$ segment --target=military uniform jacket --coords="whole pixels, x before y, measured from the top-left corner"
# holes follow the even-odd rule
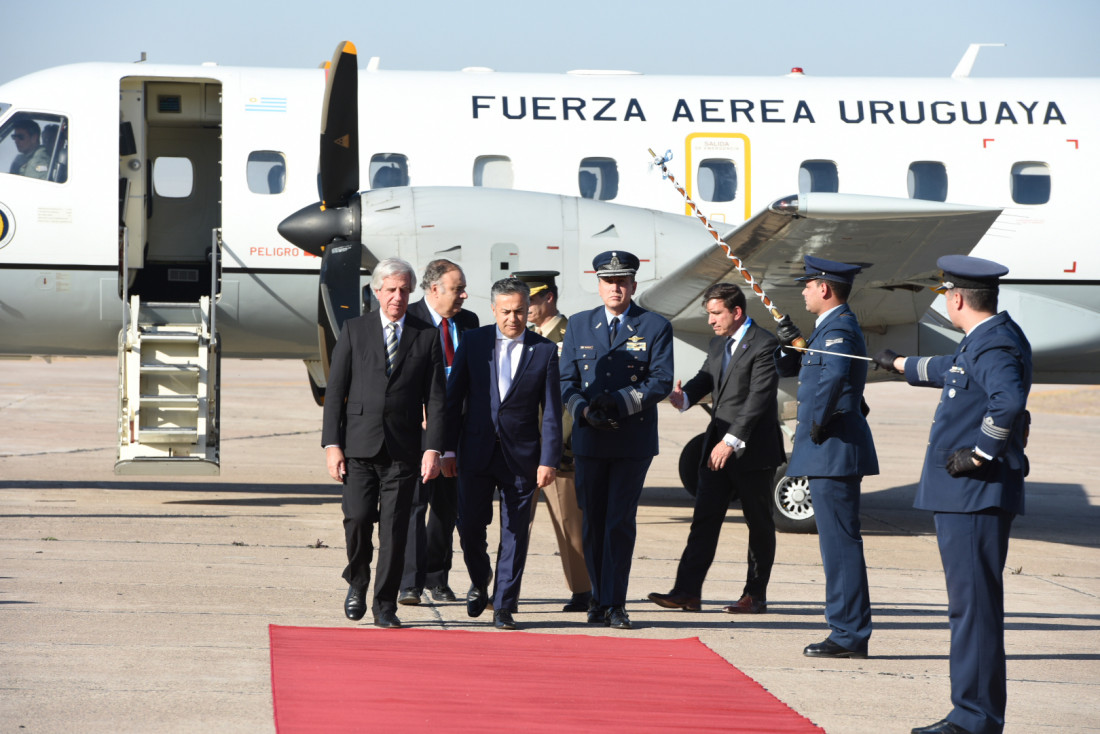
[[[555,343],[559,359],[561,354],[562,345],[568,324],[568,318],[559,313],[545,323],[543,328],[530,324],[528,328]],[[562,419],[562,430],[563,446],[561,471],[572,471],[573,455],[571,445],[571,437],[573,424],[572,417],[568,412],[563,412]]]
[[[672,329],[667,319],[632,303],[622,317],[614,345],[610,344],[604,306],[576,314],[570,320],[562,346],[560,367],[563,403],[574,420],[572,447],[574,455],[603,458],[639,458],[656,456],[658,451],[657,404],[671,393],[674,377]],[[583,418],[583,410],[595,396],[604,393],[613,395],[619,407],[618,430],[601,431],[590,426]]]
[[[1025,408],[1032,381],[1031,347],[1025,336],[1008,314],[1002,312],[976,327],[964,337],[953,356],[910,357],[905,360],[905,377],[911,385],[942,388],[943,392],[933,421],[920,483],[914,506],[920,509],[944,512],[974,512],[988,508],[998,508],[1021,515],[1024,509],[1024,480],[1028,467],[1024,446],[1029,417]],[[976,471],[952,478],[945,469],[948,458],[959,448],[975,448],[992,458]]]
[[[696,376],[682,387],[693,406],[710,393],[714,406],[711,421],[706,432],[705,447],[702,458],[704,466],[712,449],[729,433],[746,443],[744,454],[729,463],[736,469],[749,471],[775,468],[786,461],[778,418],[777,394],[778,376],[771,358],[778,344],[774,335],[751,322],[730,360],[724,376],[722,366],[729,337],[717,336],[711,340],[706,360]]]
[[[778,348],[775,353],[775,364],[780,375],[786,377],[798,375],[797,407],[797,424],[792,453],[787,470],[787,476],[834,477],[878,475],[879,469],[871,432],[861,409],[867,372],[867,362],[811,352],[784,351]],[[812,332],[807,341],[810,349],[862,356],[866,356],[865,343],[855,315],[846,303],[837,308]],[[820,445],[811,441],[811,429],[814,422],[825,428],[825,439]]]

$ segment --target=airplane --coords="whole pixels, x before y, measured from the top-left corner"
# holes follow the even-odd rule
[[[453,72],[388,71],[373,57],[360,75],[355,47],[342,42],[331,63],[307,70],[91,62],[47,69],[0,85],[0,355],[119,355],[118,473],[213,474],[218,470],[220,357],[303,359],[316,400],[323,400],[327,355],[343,320],[371,306],[365,275],[383,257],[403,257],[419,271],[431,258],[448,257],[464,267],[469,307],[487,319],[489,285],[517,270],[558,270],[562,309],[569,313],[599,305],[590,262],[598,252],[623,248],[641,257],[637,302],[673,321],[678,376],[698,370],[711,334],[698,299],[709,284],[729,279],[768,294],[771,310],[749,291],[750,316],[769,327],[783,310],[807,333],[813,328],[794,281],[806,253],[865,265],[850,299],[873,351],[886,345],[904,354],[944,353],[961,338],[934,306],[937,256],[968,252],[1009,266],[1000,299],[1032,340],[1036,382],[1096,384],[1100,375],[1100,255],[1080,201],[1100,163],[1091,145],[1100,115],[1098,80],[971,78],[980,44],[970,47],[950,78],[816,78],[798,68],[774,77],[650,76],[622,70],[576,70],[561,74],[514,74],[473,67]],[[777,521],[784,530],[812,530],[812,505],[802,483],[779,470],[776,486]],[[679,181],[754,281],[749,283],[662,173]],[[793,420],[793,386],[784,384],[780,412]],[[679,457],[690,478],[697,445]],[[37,138],[37,163],[26,166],[29,142]]]

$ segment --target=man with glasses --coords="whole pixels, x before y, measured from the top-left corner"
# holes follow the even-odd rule
[[[457,601],[449,584],[449,574],[453,560],[453,537],[457,516],[457,481],[455,477],[440,476],[418,485],[410,514],[402,582],[398,602],[403,605],[419,605],[426,587],[434,601]],[[464,333],[479,326],[477,314],[462,308],[467,300],[466,281],[462,268],[452,261],[442,258],[428,262],[420,284],[425,298],[409,305],[410,314],[437,327],[445,364],[445,374],[449,376],[454,356]]]

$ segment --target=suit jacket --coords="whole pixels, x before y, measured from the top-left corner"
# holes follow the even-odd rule
[[[451,318],[460,344],[465,332],[479,327],[479,319],[476,313],[462,309]],[[430,325],[434,325],[431,307],[427,304],[424,298],[412,303],[408,306],[408,313],[416,317]],[[441,329],[436,327],[440,343],[445,365],[445,349],[442,345]],[[424,431],[422,446],[423,451],[428,449],[428,434]],[[444,366],[444,379],[446,383],[447,370]]]
[[[799,376],[797,423],[791,458],[787,470],[788,476],[833,477],[863,476],[878,474],[879,469],[871,432],[862,411],[863,395],[868,367],[865,361],[810,352],[786,352],[776,349],[775,362],[780,376]],[[866,356],[865,343],[855,315],[846,303],[827,316],[808,338],[808,347],[816,350]],[[824,441],[819,444],[812,443],[811,432],[813,422],[824,428]]]
[[[539,465],[558,468],[562,450],[560,386],[556,344],[531,331],[524,330],[521,356],[508,392],[501,399],[498,387],[498,371],[495,353],[497,326],[493,324],[468,332],[459,346],[447,387],[447,450],[456,450],[460,470],[479,471],[488,466],[498,441],[509,468],[518,475],[534,479]]]
[[[1031,347],[1025,336],[1008,314],[1002,312],[974,329],[960,342],[954,355],[931,357],[908,357],[905,362],[905,378],[913,385],[944,388],[933,422],[920,483],[914,504],[916,508],[946,512],[973,512],[994,507],[1018,514],[1024,512],[1024,481],[1028,468],[1024,447],[1029,418],[1025,408],[1032,378]],[[946,472],[946,460],[958,449],[975,447],[993,458],[976,471],[953,477]]]
[[[603,458],[637,458],[652,457],[658,454],[657,404],[672,391],[674,376],[672,328],[667,319],[632,303],[621,318],[615,344],[610,344],[604,306],[571,316],[562,346],[561,357],[562,399],[574,420],[572,446],[574,455]],[[619,407],[619,430],[600,431],[592,427],[583,418],[584,408],[598,394],[611,394]]]
[[[773,355],[778,344],[774,335],[751,322],[730,360],[726,373],[722,376],[722,364],[729,337],[717,336],[711,340],[704,364],[695,377],[682,388],[693,405],[711,393],[713,404],[712,419],[707,429],[703,459],[705,466],[711,449],[728,433],[745,442],[746,446],[742,455],[726,465],[735,470],[752,470],[773,469],[787,461],[778,416],[777,393],[779,377],[773,362]]]
[[[380,313],[372,312],[345,322],[333,351],[323,415],[322,446],[339,445],[348,457],[366,458],[378,454],[383,445],[394,460],[418,463],[422,454],[421,425],[425,408],[428,416],[424,447],[442,451],[444,438],[445,387],[442,350],[437,329],[412,315],[406,314],[393,372],[386,377],[386,353]]]

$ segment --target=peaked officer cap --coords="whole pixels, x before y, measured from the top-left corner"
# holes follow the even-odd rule
[[[533,296],[555,286],[555,277],[560,274],[559,271],[543,270],[519,271],[513,273],[512,276],[526,283],[530,289],[530,295]]]
[[[639,259],[632,253],[621,251],[607,251],[596,256],[593,260],[593,267],[599,277],[635,276],[640,265]]]
[[[941,292],[954,288],[977,289],[997,289],[999,279],[1009,272],[1008,268],[996,262],[976,257],[961,255],[947,255],[940,257],[937,261],[937,265],[942,271],[941,277],[942,287]]]
[[[855,277],[862,270],[862,266],[833,261],[809,255],[805,255],[804,260],[805,275],[796,279],[797,281],[824,280],[852,285]]]

